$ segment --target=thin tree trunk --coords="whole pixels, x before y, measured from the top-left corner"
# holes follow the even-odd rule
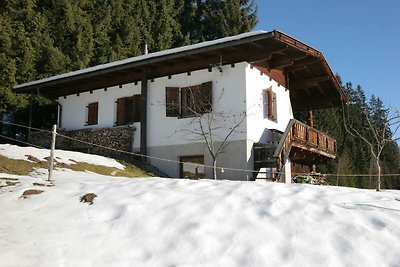
[[[217,180],[217,159],[215,158],[213,158],[213,179]]]
[[[379,160],[379,158],[377,158],[376,161],[377,166],[378,170],[378,174],[377,187],[377,191],[380,191],[381,189],[381,168]]]

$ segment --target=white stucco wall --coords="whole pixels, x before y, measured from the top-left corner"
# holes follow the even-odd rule
[[[199,123],[193,122],[193,118],[186,118],[166,117],[165,98],[165,87],[185,87],[202,83],[212,81],[213,92],[213,112],[218,115],[223,111],[226,115],[220,116],[216,116],[212,124],[222,126],[216,134],[215,140],[218,141],[226,135],[234,121],[241,116],[245,116],[244,112],[245,108],[245,63],[235,64],[235,67],[228,66],[224,66],[222,74],[215,68],[210,72],[203,70],[192,72],[190,76],[186,73],[175,75],[170,79],[166,77],[155,79],[154,82],[149,82],[148,97],[149,104],[148,113],[148,147],[157,146],[185,144],[200,141],[196,140],[199,136],[188,134],[187,129],[199,131]],[[245,122],[243,122],[237,132],[231,136],[230,140],[246,140],[245,127]],[[204,115],[205,119],[208,116]]]
[[[226,131],[229,131],[230,121],[236,120],[245,111],[245,73],[246,63],[235,64],[235,67],[228,66],[224,66],[222,74],[215,67],[211,73],[207,69],[193,72],[189,75],[185,73],[174,75],[169,79],[166,77],[156,79],[152,82],[148,81],[148,137],[147,141],[149,147],[156,146],[174,145],[185,144],[193,142],[198,142],[195,135],[190,135],[182,130],[189,129],[195,130],[199,125],[192,122],[194,118],[186,118],[166,117],[165,96],[165,87],[185,87],[202,83],[212,81],[213,85],[213,110],[217,113],[223,112],[227,114],[220,118],[215,119],[214,123],[219,125],[223,124],[227,126],[220,129],[218,134],[216,140],[223,138]],[[62,106],[62,127],[68,130],[73,130],[89,128],[98,128],[113,127],[116,120],[116,104],[115,102],[118,98],[140,94],[140,81],[136,86],[132,83],[123,85],[121,89],[117,86],[108,88],[106,92],[104,89],[94,90],[92,94],[88,92],[68,96],[59,98],[59,102]],[[85,126],[87,117],[87,105],[93,102],[99,102],[98,117],[98,124]],[[242,140],[246,139],[245,130],[245,120],[237,132],[229,140]],[[136,128],[135,135],[136,139],[134,143],[135,148],[139,147],[140,123],[133,123]]]
[[[279,85],[276,81],[272,80],[265,74],[261,74],[259,70],[255,68],[251,68],[249,64],[247,64],[246,71],[246,92],[247,114],[247,139],[254,142],[265,142],[269,140],[269,132],[265,129],[275,129],[284,132],[289,121],[293,116],[292,108],[290,100],[289,90]],[[263,90],[271,87],[276,94],[277,114],[277,122],[264,117],[263,96]]]
[[[165,94],[165,87],[186,87],[212,81],[213,95],[213,109],[216,114],[223,112],[223,116],[214,120],[215,125],[222,126],[216,133],[214,141],[220,141],[237,121],[244,119],[237,131],[229,139],[232,148],[240,149],[240,151],[223,154],[218,158],[218,166],[251,170],[253,166],[252,146],[254,142],[265,142],[270,138],[268,129],[276,129],[283,132],[288,122],[293,116],[290,102],[289,91],[275,82],[255,68],[251,68],[249,63],[243,62],[233,66],[229,65],[223,66],[222,73],[214,67],[210,73],[207,69],[192,72],[173,75],[170,79],[166,77],[158,78],[153,81],[148,80],[148,101],[147,142],[149,155],[174,160],[179,160],[180,156],[204,154],[206,166],[212,163],[204,144],[204,140],[188,133],[185,129],[193,130],[198,129],[198,123],[192,123],[193,118],[186,118],[166,117]],[[140,94],[141,83],[124,84],[120,89],[119,86],[107,88],[106,92],[103,88],[89,92],[59,98],[59,102],[62,106],[62,127],[68,130],[73,130],[89,128],[100,128],[113,127],[116,120],[116,105],[115,101],[119,98]],[[263,90],[271,87],[276,94],[277,100],[277,122],[264,118],[263,109]],[[98,119],[98,125],[85,126],[87,115],[87,105],[93,102],[99,102]],[[179,171],[179,163],[159,162],[152,160],[154,164],[172,176],[176,176]],[[246,180],[252,177],[251,173],[226,171],[219,174],[220,178]],[[138,151],[140,147],[140,123],[133,123],[135,128],[133,150]]]
[[[140,94],[140,82],[138,85],[130,84],[126,84],[119,88],[119,86],[111,87],[107,88],[107,92],[102,89],[94,90],[91,95],[90,92],[80,93],[78,97],[76,94],[72,95],[68,95],[64,100],[63,96],[59,98],[59,102],[62,106],[62,127],[68,130],[73,130],[89,128],[98,128],[113,127],[116,120],[116,104],[115,102],[118,98]],[[98,124],[85,126],[87,117],[87,105],[93,102],[99,102],[98,117]]]

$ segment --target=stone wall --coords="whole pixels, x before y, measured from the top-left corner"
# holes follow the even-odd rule
[[[88,129],[72,131],[57,130],[56,147],[57,149],[61,149],[77,151],[113,157],[127,160],[132,157],[128,154],[122,153],[118,151],[126,151],[131,152],[133,143],[133,135],[135,128],[127,126],[125,127],[121,127],[98,129]],[[50,148],[51,144],[51,133],[45,132],[32,132],[29,138],[29,142],[41,147]],[[101,147],[90,145],[92,144],[103,146]],[[113,148],[114,150],[107,149],[102,147]],[[74,139],[79,140],[84,142],[75,141]],[[70,138],[62,137],[66,136]]]

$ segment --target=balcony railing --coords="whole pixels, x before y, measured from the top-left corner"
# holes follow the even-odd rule
[[[299,121],[292,119],[289,123],[279,142],[272,142],[265,144],[254,144],[254,158],[255,168],[266,167],[271,166],[271,164],[275,164],[279,173],[277,179],[281,179],[280,175],[283,167],[293,148],[297,148],[295,152],[295,156],[300,156],[303,162],[313,163],[316,159],[321,160],[321,158],[332,159],[336,157],[336,140],[333,138]],[[296,157],[292,158],[292,162],[296,162]]]
[[[288,138],[290,142],[293,142],[293,145],[304,146],[310,148],[314,148],[327,153],[334,156],[336,155],[336,140],[333,138],[303,123],[296,120],[290,120],[293,121]]]

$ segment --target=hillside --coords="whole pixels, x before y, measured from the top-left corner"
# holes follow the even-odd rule
[[[38,168],[29,174],[20,175],[0,173],[0,183],[7,186],[0,188],[1,217],[0,224],[0,266],[207,266],[398,266],[400,257],[400,191],[394,190],[380,192],[341,187],[327,187],[309,185],[203,180],[198,181],[179,179],[145,178],[131,179],[60,168],[54,172],[54,180],[51,184],[45,181],[47,170]],[[57,154],[60,162],[88,160],[91,165],[91,155],[62,152]],[[0,146],[0,165],[4,163],[3,158],[16,158],[26,153],[17,153],[18,147]],[[116,161],[104,158],[96,158],[97,164],[115,168],[122,168]],[[89,191],[96,194],[93,205],[80,202],[80,198]],[[33,158],[42,159],[47,154],[31,148],[24,148]],[[43,193],[22,198],[22,193],[28,189],[41,189]]]

